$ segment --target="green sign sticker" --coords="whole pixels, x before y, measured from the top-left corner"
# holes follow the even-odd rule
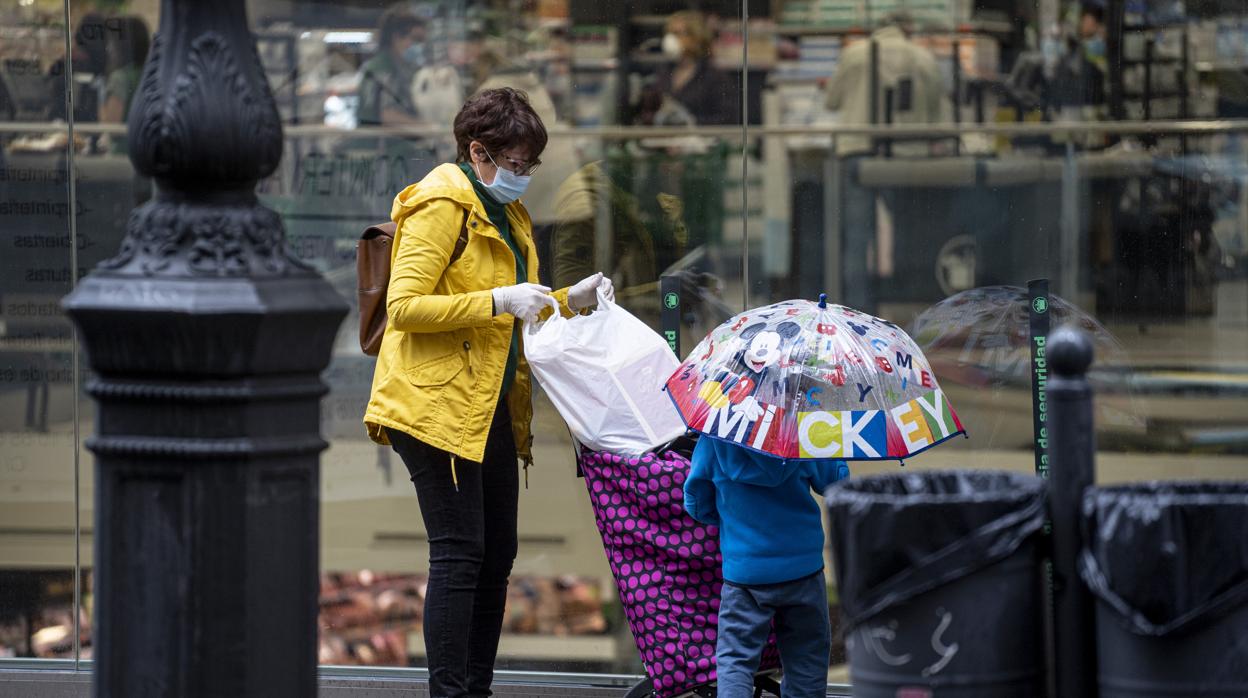
[[[667,309],[675,309],[679,304],[679,298],[678,293],[670,292],[664,295],[664,304]]]
[[[1034,299],[1033,298],[1032,307],[1035,312],[1042,314],[1046,312],[1048,308],[1048,300],[1042,296]]]

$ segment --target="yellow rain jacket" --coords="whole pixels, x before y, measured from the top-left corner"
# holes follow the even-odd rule
[[[370,398],[364,418],[371,439],[380,444],[390,443],[382,427],[406,432],[421,441],[452,454],[452,468],[456,457],[482,462],[487,436],[499,398],[515,320],[511,314],[493,315],[492,289],[516,283],[516,268],[513,253],[489,218],[466,174],[455,164],[443,164],[396,196],[391,215],[397,225],[387,297],[388,323],[378,356]],[[530,373],[521,348],[513,384],[506,395],[519,457],[532,463],[532,411]],[[505,206],[514,242],[523,252],[529,282],[538,282],[538,261],[529,214],[519,201]],[[467,231],[467,243],[457,261],[447,266],[462,229]],[[566,288],[553,293],[564,315],[570,317]]]

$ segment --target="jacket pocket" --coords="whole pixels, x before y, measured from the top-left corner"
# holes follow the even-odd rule
[[[458,374],[464,367],[464,358],[458,351],[447,355],[430,360],[408,369],[407,376],[411,384],[420,387],[440,386],[446,384]]]

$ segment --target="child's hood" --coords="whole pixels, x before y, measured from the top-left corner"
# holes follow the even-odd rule
[[[771,456],[720,440],[714,440],[714,447],[721,470],[728,479],[740,483],[766,487],[777,486],[789,478],[802,467],[802,461],[794,460],[787,460]]]

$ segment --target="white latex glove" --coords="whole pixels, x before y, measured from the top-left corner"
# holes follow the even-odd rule
[[[609,277],[605,277],[602,272],[598,272],[576,283],[568,291],[568,305],[574,312],[597,304],[599,289],[607,300],[614,301],[614,288],[613,283]]]
[[[550,306],[558,313],[558,303],[553,296],[549,296],[550,288],[530,282],[511,286],[497,288],[492,291],[494,311],[495,316],[508,313],[519,319],[530,322],[535,320],[544,307]]]

